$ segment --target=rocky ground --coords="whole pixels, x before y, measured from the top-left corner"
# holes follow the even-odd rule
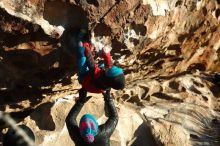
[[[18,0],[15,4],[14,0],[0,0],[0,8],[0,90],[0,110],[8,113],[16,119],[18,123],[23,123],[28,126],[34,131],[36,138],[36,144],[40,146],[59,146],[63,145],[74,146],[68,134],[65,123],[65,118],[78,96],[77,91],[80,87],[77,81],[75,59],[73,54],[67,48],[66,37],[73,27],[88,27],[96,36],[92,38],[94,46],[99,47],[99,43],[106,35],[110,38],[113,49],[112,56],[116,64],[123,68],[126,76],[126,88],[121,91],[112,91],[119,114],[119,122],[114,133],[111,138],[111,145],[116,146],[130,145],[135,146],[155,146],[159,145],[172,146],[200,146],[204,145],[215,146],[220,145],[220,111],[220,87],[216,85],[213,79],[213,74],[220,71],[220,0],[96,0],[46,0]],[[92,94],[93,98],[87,103],[80,114],[90,113],[96,116],[99,123],[103,123],[106,119],[103,100],[100,94]]]

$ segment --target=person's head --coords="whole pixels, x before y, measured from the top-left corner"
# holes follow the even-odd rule
[[[29,144],[25,141],[24,140],[22,136],[18,134],[19,133],[14,130],[15,129],[9,128],[6,134],[3,135],[3,146],[29,146]],[[29,135],[29,137],[33,142],[35,141],[35,137],[34,134],[31,129],[24,125],[20,125],[19,127],[18,125],[19,129],[23,130],[23,132],[25,132],[28,137]]]
[[[106,72],[105,83],[114,89],[119,90],[124,88],[125,86],[125,79],[124,74],[121,68],[116,67],[118,66],[114,66]]]
[[[80,133],[83,138],[85,142],[92,143],[94,141],[96,134],[97,136],[98,130],[98,125],[97,121],[93,116],[89,114],[85,114],[80,120],[80,126],[79,124],[80,132]]]

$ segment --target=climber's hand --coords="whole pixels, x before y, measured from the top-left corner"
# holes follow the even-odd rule
[[[87,98],[87,91],[85,89],[81,88],[79,91],[79,97],[78,101],[82,103],[84,103],[88,101],[91,97],[92,96],[88,96]]]
[[[79,41],[78,44],[79,47],[83,47],[83,42],[81,41]]]
[[[106,46],[104,46],[102,50],[103,53],[106,54],[110,53],[112,49],[112,47],[108,45]]]
[[[108,89],[103,92],[103,96],[105,101],[109,101],[111,99],[110,92],[111,89],[110,88]]]

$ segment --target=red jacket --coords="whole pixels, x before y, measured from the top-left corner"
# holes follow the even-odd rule
[[[86,75],[84,77],[82,83],[82,87],[88,91],[88,92],[95,93],[101,93],[104,91],[102,90],[97,88],[94,84],[100,77],[100,76],[104,74],[106,72],[103,69],[99,68],[97,64],[95,64],[94,60],[92,59],[94,61],[88,62],[91,63],[93,67],[94,65],[94,73],[90,72]],[[110,53],[104,53],[103,51],[103,54],[105,69],[110,69],[112,66],[111,60],[111,56]],[[85,55],[87,59],[90,57],[92,57],[89,43],[83,43],[83,45],[85,49]]]

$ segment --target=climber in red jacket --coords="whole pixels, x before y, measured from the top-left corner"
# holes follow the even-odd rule
[[[94,93],[101,93],[105,90],[111,88],[118,90],[123,89],[125,85],[125,79],[124,74],[122,69],[116,66],[112,65],[110,52],[111,50],[109,47],[105,47],[102,49],[102,53],[101,53],[104,60],[104,64],[99,65],[95,64],[91,51],[91,47],[89,42],[87,38],[88,38],[87,33],[84,29],[81,29],[78,36],[79,38],[78,40],[77,59],[78,78],[79,82],[86,91]]]

